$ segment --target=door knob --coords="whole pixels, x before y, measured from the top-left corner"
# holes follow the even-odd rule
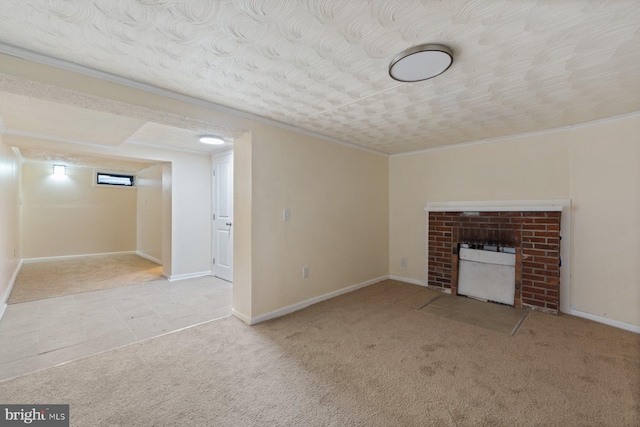
[[[230,226],[233,224],[231,222],[227,222],[226,225],[226,226]]]

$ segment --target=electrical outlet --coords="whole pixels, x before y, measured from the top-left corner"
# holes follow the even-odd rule
[[[309,267],[303,267],[303,268],[302,272],[303,278],[308,278],[309,276]]]
[[[400,263],[402,267],[406,267],[407,265],[407,259],[405,258],[401,258],[401,259]]]
[[[284,221],[289,221],[290,219],[290,210],[291,209],[288,208],[284,209],[283,216]]]

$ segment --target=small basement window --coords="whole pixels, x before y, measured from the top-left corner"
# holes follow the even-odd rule
[[[121,186],[132,187],[134,184],[134,175],[125,175],[105,173],[98,172],[96,175],[97,179],[96,183],[99,185],[104,185]]]

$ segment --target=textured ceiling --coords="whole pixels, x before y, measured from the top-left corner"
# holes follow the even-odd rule
[[[384,0],[278,0],[180,1],[167,0],[2,0],[0,11],[0,42],[217,103],[383,152],[394,153],[572,125],[640,110],[640,2],[636,0],[531,0],[509,1],[465,0],[438,1]],[[443,43],[454,49],[454,64],[445,74],[421,83],[400,84],[387,77],[387,64],[400,50],[422,43]]]

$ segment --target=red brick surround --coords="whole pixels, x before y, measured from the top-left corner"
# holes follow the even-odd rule
[[[457,294],[458,256],[459,244],[488,245],[516,248],[516,278],[515,307],[526,306],[536,309],[557,314],[559,309],[560,267],[560,226],[561,212],[555,211],[542,212],[532,211],[472,212],[438,212],[430,211],[429,216],[428,245],[429,249],[427,285],[451,290],[452,294]]]

